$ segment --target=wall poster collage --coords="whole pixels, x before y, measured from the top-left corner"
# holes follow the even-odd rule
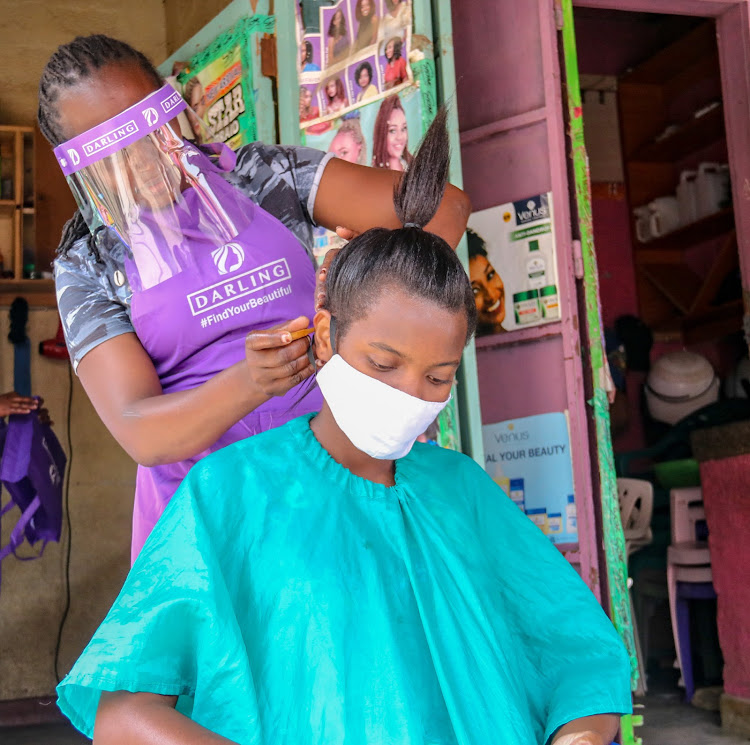
[[[421,97],[409,60],[412,35],[412,8],[410,0],[302,0],[299,5],[298,22],[300,96],[299,101],[300,124],[305,145],[334,153],[339,157],[354,163],[401,171],[408,165],[423,133]],[[315,236],[315,254],[320,262],[327,251],[342,244],[337,236],[329,231],[318,229]]]

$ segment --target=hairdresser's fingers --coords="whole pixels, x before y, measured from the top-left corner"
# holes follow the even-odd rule
[[[341,249],[331,249],[326,253],[324,261],[318,273],[317,277],[315,293],[315,310],[317,311],[324,305],[326,296],[326,279],[330,265],[336,255]]]
[[[39,421],[43,424],[49,426],[53,426],[53,421],[50,419],[49,412],[46,408],[39,408],[38,413]]]
[[[275,368],[266,369],[256,376],[255,383],[266,396],[280,396],[312,375],[314,370],[306,354],[301,357],[297,358],[282,366]]]
[[[338,236],[343,239],[347,241],[351,240],[359,234],[359,233],[353,230],[340,226],[338,226],[335,231]]]
[[[285,346],[266,349],[246,351],[246,360],[257,376],[264,375],[266,370],[273,370],[277,371],[272,377],[279,377],[278,371],[282,370],[284,366],[299,358],[307,358],[307,351],[311,343],[310,338],[306,336]]]
[[[301,316],[288,322],[263,330],[255,330],[249,333],[246,338],[246,351],[255,351],[283,347],[293,342],[292,335],[293,332],[303,330],[309,326],[309,318]]]

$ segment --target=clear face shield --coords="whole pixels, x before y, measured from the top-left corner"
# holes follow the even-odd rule
[[[220,251],[252,223],[253,204],[247,197],[227,183],[220,173],[234,166],[234,153],[219,145],[214,160],[183,137],[177,117],[188,108],[181,95],[169,85],[165,85],[119,114],[55,148],[55,153],[84,218],[93,234],[112,232],[128,249],[137,268],[139,289],[147,289],[174,276],[194,263],[187,246],[199,245],[210,251]],[[200,126],[200,119],[194,115],[189,118],[193,127]],[[207,133],[201,140],[211,139]]]

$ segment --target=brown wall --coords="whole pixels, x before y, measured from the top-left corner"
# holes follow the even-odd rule
[[[166,18],[166,40],[167,56],[171,55],[193,36],[222,10],[230,4],[233,0],[164,0],[164,6]],[[250,0],[246,0],[248,5],[248,12],[250,12]]]
[[[61,669],[66,672],[86,643],[118,592],[129,565],[129,546],[135,471],[134,465],[104,428],[75,377],[71,424],[74,458],[71,472],[70,505],[72,523],[71,608],[63,637]],[[162,0],[130,0],[126,3],[52,0],[0,0],[3,33],[0,45],[0,68],[4,72],[0,95],[0,123],[32,124],[36,113],[38,79],[47,60],[56,47],[78,34],[105,33],[131,42],[158,63],[166,56],[165,14]],[[41,560],[23,563],[10,558],[3,561],[0,594],[0,700],[49,695],[54,690],[53,652],[64,601],[63,578],[63,552],[58,544],[50,544]],[[33,309],[30,316],[28,332],[33,346],[32,383],[35,391],[46,398],[58,435],[67,451],[66,422],[69,384],[67,363],[42,358],[35,352],[39,341],[54,336],[58,322],[56,309]],[[0,392],[12,389],[13,349],[7,340],[7,308],[0,308]],[[2,544],[6,544],[13,517],[3,519]]]
[[[73,455],[70,488],[70,511],[72,523],[71,606],[63,637],[60,668],[63,673],[69,669],[114,600],[128,570],[135,467],[101,423],[74,375],[71,413]],[[0,14],[4,31],[0,51],[0,67],[4,72],[0,95],[0,124],[32,124],[36,114],[38,79],[47,60],[56,47],[78,34],[103,33],[128,41],[158,64],[228,5],[230,0],[130,0],[126,3],[77,0],[75,4],[61,0],[0,0]],[[0,595],[0,701],[51,695],[54,689],[53,657],[56,637],[64,603],[64,550],[60,545],[50,544],[41,560],[21,563],[11,558],[3,562]],[[32,381],[34,392],[44,396],[64,448],[70,452],[66,436],[67,403],[69,389],[68,364],[46,359],[36,354],[39,341],[54,336],[58,322],[56,309],[31,309],[28,331],[33,352]],[[6,337],[7,307],[0,310],[0,393],[12,389],[13,350]],[[7,542],[13,518],[9,517],[2,524],[2,546]]]

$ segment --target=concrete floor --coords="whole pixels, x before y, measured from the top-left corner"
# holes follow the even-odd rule
[[[642,738],[643,745],[747,745],[750,739],[729,736],[721,733],[719,712],[707,712],[682,702],[681,693],[674,692],[648,696],[638,702],[645,704],[645,709],[638,709],[644,715],[644,726],[636,729],[636,735]]]
[[[718,714],[700,710],[682,702],[678,693],[651,695],[640,702],[645,704],[644,714],[645,725],[635,731],[643,739],[643,745],[746,745],[750,740],[722,735],[720,727]],[[68,725],[60,724],[34,727],[0,729],[0,741],[4,745],[83,745],[89,741]]]

